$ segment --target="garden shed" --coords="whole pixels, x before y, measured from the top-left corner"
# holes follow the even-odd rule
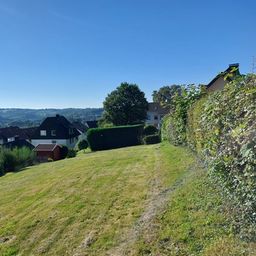
[[[36,153],[37,159],[40,161],[46,161],[49,159],[51,159],[55,161],[61,159],[61,146],[57,144],[38,144],[34,149],[34,150]]]

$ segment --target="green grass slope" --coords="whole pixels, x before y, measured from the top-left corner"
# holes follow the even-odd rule
[[[0,255],[72,255],[76,256],[85,255],[208,255],[256,255],[249,252],[249,245],[242,242],[232,234],[227,214],[223,206],[223,202],[217,189],[209,182],[205,173],[196,163],[194,156],[184,148],[173,147],[166,144],[140,146],[92,153],[80,154],[75,158],[34,166],[18,173],[10,174],[0,177]]]

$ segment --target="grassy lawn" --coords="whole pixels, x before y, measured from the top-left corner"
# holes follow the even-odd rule
[[[248,252],[247,248],[254,245],[245,244],[232,235],[227,215],[218,191],[208,180],[206,174],[196,163],[195,157],[185,149],[164,144],[141,146],[91,153],[79,153],[76,158],[34,166],[18,173],[8,174],[0,178],[0,255],[142,255],[255,255]]]

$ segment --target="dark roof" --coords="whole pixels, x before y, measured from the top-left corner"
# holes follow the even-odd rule
[[[233,63],[235,64],[230,64],[228,68],[223,72],[219,73],[216,77],[212,79],[208,85],[205,87],[209,88],[218,78],[226,76],[228,74],[233,74],[234,76],[238,76],[240,75],[239,68],[239,63]],[[233,80],[231,79],[226,79],[229,80]]]
[[[87,124],[88,128],[97,128],[98,126],[98,121],[96,120],[92,121],[86,121],[86,126]]]
[[[22,133],[21,129],[19,127],[15,126],[9,126],[11,127],[0,128],[0,135],[6,138],[12,138],[10,137],[20,136]]]
[[[59,115],[57,115],[53,117],[47,117],[35,131],[32,137],[32,139],[67,139],[79,136],[80,134],[78,130],[63,116]],[[46,136],[41,136],[40,133],[41,130],[46,130]],[[57,136],[52,136],[51,131],[55,129],[56,135]]]
[[[38,127],[24,128],[20,128],[16,126],[9,126],[11,127],[0,128],[0,138],[6,138],[17,137],[17,136],[21,139],[30,139],[32,135],[37,128]]]
[[[72,124],[75,128],[83,133],[86,132],[87,128],[85,125],[78,121],[73,122]]]
[[[34,149],[34,151],[45,151],[49,152],[50,151],[55,151],[53,150],[57,147],[61,147],[60,145],[56,144],[38,144]]]
[[[152,103],[148,103],[148,111],[151,112],[157,112],[159,114],[168,114],[169,112],[170,111],[166,108],[162,107],[159,103],[153,102]]]
[[[31,127],[27,128],[23,128],[21,129],[24,135],[25,135],[30,139],[33,135],[38,127]]]
[[[17,140],[9,142],[3,144],[4,147],[12,149],[16,147],[18,148],[27,147],[31,149],[35,148],[34,147],[31,143],[28,142],[24,139],[17,139]]]

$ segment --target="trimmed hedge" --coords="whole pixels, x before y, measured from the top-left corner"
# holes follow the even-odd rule
[[[119,126],[108,128],[93,128],[88,130],[87,133],[87,139],[89,146],[90,147],[92,151],[110,149],[130,146],[139,145],[141,144],[142,137],[143,131],[143,125],[131,125],[129,126]]]
[[[158,134],[153,134],[155,135],[149,135],[144,137],[143,140],[144,144],[156,144],[161,142],[160,137]]]

